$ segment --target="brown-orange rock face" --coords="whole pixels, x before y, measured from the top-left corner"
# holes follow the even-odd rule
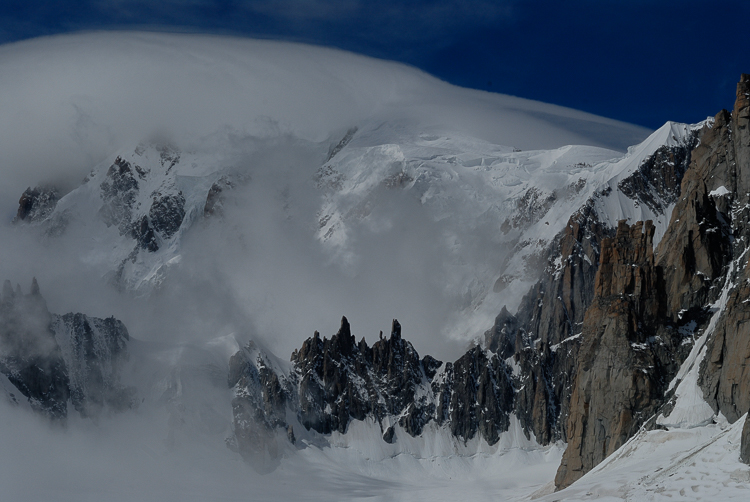
[[[679,366],[675,356],[682,338],[675,326],[663,323],[666,304],[662,269],[655,264],[653,249],[654,226],[650,221],[637,223],[632,226],[621,220],[615,238],[603,239],[599,270],[595,282],[596,297],[586,313],[567,425],[569,443],[556,477],[556,485],[561,488],[571,484],[626,442],[661,404],[667,384]]]

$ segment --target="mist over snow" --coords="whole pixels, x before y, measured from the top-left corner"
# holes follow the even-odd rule
[[[321,449],[310,447],[298,451],[273,473],[262,475],[255,472],[214,436],[192,430],[180,430],[171,442],[165,440],[169,433],[165,412],[143,412],[135,416],[111,417],[97,424],[77,419],[68,424],[66,431],[51,428],[40,418],[0,401],[0,413],[5,423],[0,435],[0,446],[14,455],[0,455],[0,485],[7,500],[49,500],[78,502],[82,500],[183,502],[212,500],[231,501],[241,500],[264,501],[293,500],[327,501],[334,500],[412,500],[416,501],[455,500],[468,493],[473,493],[477,501],[520,499],[528,494],[528,487],[553,476],[562,452],[560,447],[533,450],[520,431],[494,447],[471,444],[465,446],[466,456],[453,455],[451,451],[455,446],[444,437],[436,437],[428,455],[422,458],[401,453],[383,442],[372,423],[357,424],[347,438],[337,434],[333,441],[338,448]]]

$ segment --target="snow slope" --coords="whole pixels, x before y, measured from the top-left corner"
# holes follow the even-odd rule
[[[723,500],[747,500],[749,495],[750,467],[739,461],[739,449],[740,437],[745,417],[730,425],[719,419],[718,423],[691,429],[657,430],[639,433],[621,448],[578,481],[565,490],[537,499],[545,501],[570,501],[591,500],[612,501]]]
[[[47,233],[54,235],[69,232],[77,238],[94,241],[82,254],[81,260],[87,266],[97,270],[110,281],[118,281],[116,285],[133,292],[146,294],[159,286],[164,279],[168,268],[179,263],[183,234],[197,221],[203,217],[208,194],[212,186],[221,180],[220,154],[210,156],[178,151],[164,145],[140,144],[134,148],[120,150],[93,169],[82,185],[62,198],[44,225]],[[182,199],[181,217],[168,232],[157,232],[154,241],[155,251],[134,253],[140,246],[136,243],[132,233],[142,219],[147,217],[153,228],[155,212],[151,209],[158,206],[163,200]],[[124,182],[111,174],[118,164],[132,166],[129,178]],[[135,188],[116,187],[118,184],[133,183]],[[109,190],[116,191],[115,195],[107,194]]]
[[[383,450],[377,424],[354,422],[348,435],[332,438],[335,446],[312,444],[285,456],[274,472],[264,475],[255,472],[220,441],[216,443],[217,434],[197,428],[193,419],[180,423],[172,411],[148,409],[144,404],[135,416],[115,416],[96,424],[73,419],[66,430],[52,430],[32,416],[31,420],[2,403],[0,412],[9,425],[0,432],[0,447],[16,454],[0,456],[0,480],[5,498],[19,501],[53,499],[63,501],[100,500],[120,501],[285,500],[376,500],[447,501],[466,497],[475,500],[512,500],[537,490],[554,475],[562,453],[562,447],[540,448],[522,437],[521,441],[505,437],[493,448],[473,443],[462,449],[464,455],[457,455],[447,433],[437,430],[429,431],[421,441],[438,445],[427,448],[412,445],[411,451],[394,451],[390,445]]]

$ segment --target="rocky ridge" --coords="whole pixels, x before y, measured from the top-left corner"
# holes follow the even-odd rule
[[[351,421],[373,418],[380,424],[383,441],[395,441],[395,425],[414,436],[420,435],[428,422],[447,426],[456,437],[468,440],[479,434],[493,444],[508,427],[513,393],[512,369],[495,355],[477,346],[453,363],[443,363],[429,356],[420,357],[412,345],[401,337],[401,325],[394,319],[390,337],[381,337],[370,347],[364,339],[356,342],[347,319],[342,317],[341,329],[329,339],[316,333],[291,355],[292,366],[287,374],[271,363],[268,356],[251,343],[231,358],[229,384],[234,387],[234,429],[238,445],[264,445],[272,441],[274,428],[288,429],[293,436],[293,425],[325,435],[335,431],[345,433]]]
[[[28,188],[21,197],[15,222],[40,227],[47,236],[58,236],[66,232],[68,225],[86,222],[116,244],[109,258],[110,280],[118,288],[136,292],[148,292],[160,284],[172,259],[177,255],[182,234],[199,218],[221,216],[223,199],[226,191],[234,186],[230,176],[214,165],[206,165],[206,159],[190,153],[182,152],[168,142],[157,139],[141,143],[131,150],[123,150],[111,160],[96,167],[78,188],[61,197],[55,188]]]
[[[569,443],[556,478],[557,487],[565,487],[589,470],[632,436],[639,427],[655,427],[657,411],[668,417],[675,402],[672,397],[676,372],[692,344],[708,327],[712,315],[719,315],[714,329],[706,334],[708,341],[700,367],[700,380],[704,399],[732,423],[746,413],[750,404],[741,389],[747,382],[743,361],[746,355],[742,348],[748,344],[742,325],[747,267],[746,253],[748,145],[746,132],[748,76],[742,75],[733,112],[721,111],[701,132],[700,143],[693,149],[689,166],[684,175],[669,226],[651,257],[648,244],[641,251],[633,252],[633,246],[643,239],[638,228],[618,230],[618,242],[608,259],[603,252],[597,280],[597,299],[586,313],[577,373],[571,399],[573,403],[568,419]],[[723,291],[729,291],[727,303],[719,313],[714,307]]]

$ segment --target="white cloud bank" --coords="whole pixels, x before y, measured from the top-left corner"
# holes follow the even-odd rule
[[[19,191],[42,181],[81,178],[94,164],[125,144],[164,129],[184,143],[204,138],[227,128],[244,135],[265,136],[287,133],[310,141],[320,141],[336,135],[365,119],[409,119],[423,126],[437,125],[495,143],[525,149],[553,148],[569,144],[585,144],[621,150],[645,137],[645,129],[577,111],[523,99],[457,88],[413,68],[330,49],[287,43],[207,36],[117,32],[77,34],[25,41],[0,47],[0,139],[0,166],[3,182],[0,205],[7,216]]]

